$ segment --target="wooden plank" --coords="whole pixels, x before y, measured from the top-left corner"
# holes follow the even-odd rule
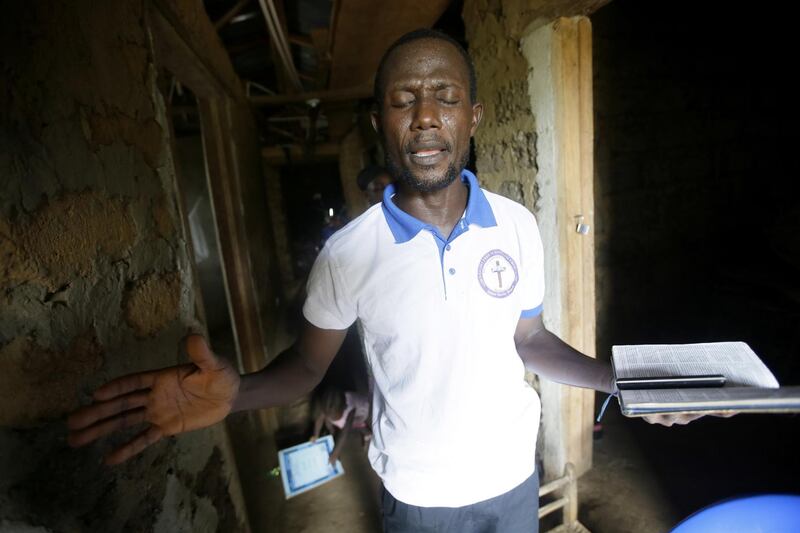
[[[331,46],[332,62],[329,88],[334,89],[371,83],[381,57],[390,44],[406,32],[422,27],[430,27],[442,14],[449,4],[451,0],[431,0],[419,1],[397,0],[386,0],[379,2],[372,0],[340,0],[334,7],[334,20],[331,26],[333,37]]]
[[[196,0],[153,0],[148,11],[148,22],[152,32],[157,63],[170,71],[177,79],[190,88],[198,97],[207,98],[228,97],[241,100],[244,96],[242,84],[235,72],[227,52],[207,15],[201,2]]]
[[[360,85],[347,87],[334,90],[311,91],[300,93],[272,95],[259,95],[250,97],[250,101],[253,105],[260,106],[280,106],[292,103],[302,103],[312,100],[318,100],[321,102],[339,102],[355,100],[371,97],[373,90],[371,85]]]
[[[266,23],[272,44],[272,58],[275,63],[283,65],[283,70],[279,71],[279,80],[284,91],[291,92],[299,92],[303,90],[293,58],[288,38],[288,32],[282,0],[258,0],[259,5]]]
[[[560,18],[553,25],[553,69],[556,112],[556,142],[559,162],[558,185],[559,241],[562,287],[562,333],[564,340],[577,349],[589,355],[594,355],[594,250],[592,233],[585,235],[576,232],[576,225],[580,221],[593,227],[593,186],[592,133],[591,40],[589,20],[584,18]],[[566,461],[574,463],[579,474],[591,467],[593,392],[565,386],[562,391],[561,406]]]
[[[596,358],[596,315],[595,274],[594,171],[594,150],[592,36],[591,21],[586,17],[579,17],[577,21],[579,74],[580,163],[580,179],[581,213],[584,217],[583,222],[591,227],[586,235],[575,235],[582,243],[582,273],[583,282],[581,300],[582,317],[581,326],[583,352]],[[581,427],[580,448],[580,455],[589,458],[588,469],[591,465],[593,434],[594,401],[595,395],[590,391],[583,391],[581,395],[582,404],[581,410],[585,418]]]
[[[236,4],[219,19],[214,23],[215,29],[219,30],[225,26],[245,8],[249,4],[251,0],[239,0]]]
[[[228,109],[230,102],[225,100],[200,100],[199,104],[208,183],[220,250],[226,291],[231,310],[231,324],[234,331],[240,370],[244,372],[252,372],[261,368],[266,361],[265,346],[262,334],[260,315],[254,288],[247,242],[241,205],[241,188],[235,169],[237,155],[230,140],[233,136]]]

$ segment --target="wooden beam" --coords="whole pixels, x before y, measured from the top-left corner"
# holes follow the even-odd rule
[[[521,41],[521,49],[528,62],[531,108],[536,118],[538,178],[540,204],[537,211],[540,231],[545,249],[545,271],[549,282],[544,304],[546,326],[571,345],[591,357],[595,354],[594,247],[592,78],[591,67],[591,25],[586,17],[559,18],[549,24],[531,29]],[[540,384],[545,472],[549,478],[561,471],[567,462],[573,463],[579,475],[591,467],[594,392],[563,386],[543,380]],[[579,222],[589,226],[589,233],[575,231]]]
[[[262,12],[264,16],[273,45],[273,51],[276,52],[284,68],[283,71],[290,84],[291,89],[299,91],[303,89],[296,69],[287,37],[288,33],[283,10],[283,3],[279,0],[258,0]]]
[[[292,94],[270,95],[259,95],[250,97],[251,104],[258,106],[279,106],[291,103],[302,103],[312,100],[318,100],[321,102],[338,102],[363,99],[372,96],[373,89],[371,85],[361,85],[363,86],[350,87],[334,90],[314,91]]]
[[[231,126],[231,112],[228,107],[235,104],[231,101],[222,99],[210,100],[200,99],[199,106],[202,128],[203,147],[206,160],[207,177],[220,250],[226,291],[231,309],[231,322],[236,342],[240,371],[252,372],[263,366],[267,359],[260,315],[250,264],[249,244],[244,227],[244,214],[241,207],[242,189],[236,169],[241,164],[234,140],[238,133]]]
[[[219,30],[225,26],[245,8],[249,4],[251,0],[239,0],[235,5],[218,20],[214,23],[215,29]]]
[[[148,10],[148,22],[152,33],[156,59],[157,63],[171,72],[182,83],[190,88],[198,97],[207,98],[227,97],[239,100],[244,98],[244,91],[240,80],[234,70],[230,58],[206,13],[201,2],[193,2],[186,0],[154,0]]]
[[[554,25],[553,57],[556,73],[555,83],[557,112],[556,119],[557,144],[560,155],[561,211],[564,222],[561,226],[560,245],[563,285],[563,339],[581,352],[594,356],[595,350],[594,226],[593,175],[593,135],[591,25],[586,17],[559,18]],[[581,474],[591,465],[594,400],[594,392],[565,386],[563,393],[565,420],[567,462],[573,462]],[[583,234],[576,232],[578,222],[589,225],[590,233]]]
[[[331,40],[332,63],[329,88],[336,89],[354,85],[371,83],[381,57],[390,44],[406,32],[422,27],[430,27],[442,15],[451,0],[431,0],[419,1],[397,0],[385,0],[378,2],[371,0],[341,0],[335,4],[331,29],[333,36]]]

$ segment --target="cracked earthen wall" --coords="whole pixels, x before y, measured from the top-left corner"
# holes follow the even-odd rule
[[[475,65],[478,81],[478,99],[484,104],[484,115],[475,139],[478,178],[484,187],[521,203],[533,212],[537,200],[536,183],[536,146],[535,119],[531,111],[527,77],[528,65],[519,48],[519,40],[524,29],[518,6],[513,2],[503,2],[499,0],[466,0],[464,4],[463,14],[469,51]]]
[[[63,415],[88,400],[90,391],[103,382],[124,373],[183,362],[178,343],[195,321],[191,269],[175,196],[175,175],[163,102],[158,91],[150,37],[145,21],[146,2],[127,0],[116,2],[32,2],[0,22],[2,94],[0,101],[0,532],[36,527],[36,531],[234,531],[246,528],[241,502],[231,477],[235,475],[226,435],[222,426],[165,441],[119,468],[101,467],[100,457],[111,445],[106,442],[76,451],[66,447]]]

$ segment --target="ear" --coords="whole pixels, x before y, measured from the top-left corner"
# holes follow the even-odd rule
[[[483,114],[483,105],[479,102],[475,102],[472,107],[472,120],[470,132],[470,137],[474,136],[475,133],[481,121]]]
[[[372,110],[370,114],[371,122],[373,127],[376,132],[376,133],[380,133],[380,118],[379,114],[376,110]]]

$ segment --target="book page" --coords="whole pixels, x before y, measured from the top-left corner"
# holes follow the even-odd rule
[[[779,384],[774,376],[747,344],[742,342],[722,342],[678,345],[633,345],[613,346],[612,351],[612,360],[616,378],[627,378],[683,376],[722,374],[727,378],[726,387],[749,386],[754,387],[777,388]]]

